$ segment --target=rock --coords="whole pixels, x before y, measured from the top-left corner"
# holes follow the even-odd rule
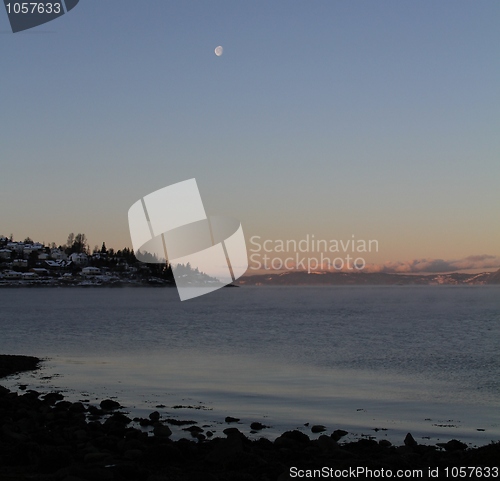
[[[310,440],[309,436],[302,432],[297,430],[292,430],[294,431],[288,431],[282,434],[281,437],[292,439],[300,443],[308,443]]]
[[[94,416],[98,417],[104,415],[104,411],[103,410],[96,407],[97,406],[90,405],[88,408],[88,413]]]
[[[79,402],[74,402],[76,403],[72,403],[68,408],[69,411],[73,413],[81,413],[86,411],[86,408],[83,403]]]
[[[141,460],[143,456],[143,452],[141,450],[137,449],[132,449],[125,451],[123,455],[124,459],[135,461]]]
[[[311,432],[314,433],[318,433],[326,431],[326,427],[322,425],[313,425],[311,428]]]
[[[129,417],[122,413],[113,413],[108,419],[107,421],[110,421],[126,425],[132,422],[132,421]]]
[[[320,448],[325,452],[330,452],[337,448],[337,443],[330,436],[324,435],[320,435],[317,441]]]
[[[72,463],[73,459],[70,453],[69,449],[63,446],[46,446],[43,451],[40,457],[38,465],[39,472],[46,473],[51,473],[60,470],[60,469],[69,465]]]
[[[38,369],[41,360],[37,358],[31,356],[13,355],[0,355],[0,378],[23,371],[29,371],[33,370]]]
[[[9,389],[5,388],[4,386],[0,386],[0,396],[5,396],[10,393]]]
[[[263,423],[258,422],[254,422],[249,426],[254,430],[261,430],[268,427],[268,426],[261,424]]]
[[[340,439],[348,434],[348,432],[344,430],[338,429],[339,430],[335,430],[331,435],[332,439],[336,441],[340,440]]]
[[[74,435],[77,441],[81,443],[84,442],[86,442],[89,438],[87,432],[83,429],[79,429],[74,432]]]
[[[154,425],[153,433],[155,437],[169,438],[172,435],[172,433],[171,429],[167,426],[158,423]]]
[[[243,449],[243,444],[249,442],[248,438],[242,433],[236,429],[234,431],[229,427],[230,431],[225,433],[227,437],[224,441],[227,445],[231,446],[239,451]]]
[[[233,428],[227,428],[223,430],[223,433],[227,435],[227,436],[235,434],[241,434],[241,433],[238,428],[231,427]]]
[[[276,447],[293,448],[297,447],[299,445],[304,445],[310,442],[310,438],[306,434],[301,432],[297,430],[289,431],[284,433],[273,442]]]
[[[443,447],[446,451],[455,451],[464,450],[468,448],[467,444],[464,443],[455,439],[454,439],[452,440],[451,440],[446,443],[437,443],[437,446]]]
[[[225,418],[225,422],[228,423],[232,423],[239,422],[240,420],[239,418],[235,418],[230,416],[228,416]]]
[[[113,481],[114,477],[112,472],[107,468],[95,466],[90,465],[80,469],[75,470],[74,474],[78,477],[87,481]]]
[[[197,426],[189,426],[191,427],[183,428],[184,431],[188,431],[192,433],[201,433],[205,431],[201,428]]]
[[[179,420],[171,418],[168,418],[164,420],[166,423],[177,426],[187,425],[194,424],[197,422],[193,420]]]
[[[56,404],[54,409],[57,411],[68,411],[72,405],[72,403],[68,401],[61,401]]]
[[[417,446],[418,444],[411,434],[412,433],[407,433],[406,438],[405,436],[404,442],[405,446],[412,447]]]
[[[99,463],[103,462],[111,456],[107,453],[97,452],[91,452],[93,453],[89,453],[84,456],[84,462],[90,464]]]
[[[110,399],[106,399],[106,400],[101,401],[100,406],[103,410],[107,411],[111,411],[119,408],[122,406],[117,402],[115,401]]]
[[[155,422],[159,421],[160,417],[160,413],[157,411],[155,411],[151,413],[150,412],[149,416],[148,416],[151,421]]]
[[[238,431],[229,434],[227,439],[215,440],[210,442],[215,443],[214,447],[207,456],[206,461],[212,464],[224,464],[236,454],[242,452],[243,446],[240,436],[242,434]]]
[[[25,443],[29,441],[29,437],[27,435],[13,431],[11,431],[7,425],[4,425],[2,429],[2,433],[1,433],[9,442],[13,441],[17,443]]]
[[[57,401],[61,401],[65,398],[64,397],[61,393],[49,393],[44,396],[44,401],[51,405],[54,405]]]

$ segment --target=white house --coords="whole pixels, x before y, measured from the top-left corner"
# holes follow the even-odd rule
[[[99,268],[93,267],[86,267],[82,269],[82,275],[86,277],[91,277],[102,274],[101,273],[101,271]]]
[[[74,253],[69,256],[69,258],[75,265],[80,266],[86,266],[88,263],[88,258],[86,254],[80,253]]]
[[[28,261],[23,259],[15,259],[14,261],[13,259],[12,266],[14,267],[23,268],[27,268],[28,266]]]
[[[67,256],[68,255],[59,249],[55,248],[51,250],[51,255],[50,255],[52,259],[57,261],[60,260],[67,260]]]
[[[47,269],[43,268],[33,268],[29,271],[36,274],[39,276],[47,276],[49,275],[49,271]]]
[[[33,280],[38,279],[39,275],[34,272],[29,272],[27,273],[23,273],[22,276],[23,280]]]
[[[43,250],[44,246],[42,244],[38,243],[34,243],[32,244],[25,244],[23,248],[24,254],[29,256],[33,251],[38,251]]]
[[[7,271],[5,272],[4,273],[4,278],[7,279],[22,279],[22,273],[13,271]]]
[[[22,253],[25,247],[23,243],[11,242],[9,242],[6,247],[11,250],[20,253]]]

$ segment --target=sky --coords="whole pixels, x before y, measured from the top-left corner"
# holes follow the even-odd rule
[[[208,214],[240,218],[246,238],[297,240],[313,235],[318,239],[377,239],[379,250],[366,254],[366,262],[408,272],[444,268],[493,270],[500,268],[500,4],[497,0],[393,1],[236,1],[82,0],[71,12],[49,23],[13,35],[5,12],[0,5],[0,234],[63,244],[70,232],[87,234],[91,248],[103,243],[116,249],[131,246],[127,215],[130,206],[154,190],[195,177]],[[215,56],[214,48],[224,46],[223,56]]]

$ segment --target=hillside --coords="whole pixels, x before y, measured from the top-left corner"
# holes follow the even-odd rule
[[[489,285],[490,284],[500,284],[500,270],[498,270],[498,271],[491,274],[487,281]]]
[[[357,285],[473,285],[500,284],[500,271],[493,273],[470,274],[464,273],[437,274],[421,275],[370,273],[355,272],[357,273],[331,272],[324,271],[308,273],[304,271],[292,271],[288,272],[248,276],[243,277],[236,281],[235,284],[242,285]]]

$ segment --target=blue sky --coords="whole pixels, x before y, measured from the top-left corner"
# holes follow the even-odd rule
[[[85,232],[92,246],[104,242],[117,248],[130,244],[126,211],[138,198],[167,185],[196,176],[208,213],[230,215],[241,219],[247,237],[255,235],[273,239],[301,238],[308,234],[327,239],[351,238],[379,239],[380,251],[369,260],[376,263],[424,258],[459,259],[473,255],[500,256],[500,87],[500,3],[496,1],[306,1],[185,1],[81,0],[76,8],[59,19],[23,33],[11,34],[6,13],[0,11],[1,72],[0,83],[0,234],[64,243],[69,232]],[[221,58],[213,53],[218,44],[225,48]]]

